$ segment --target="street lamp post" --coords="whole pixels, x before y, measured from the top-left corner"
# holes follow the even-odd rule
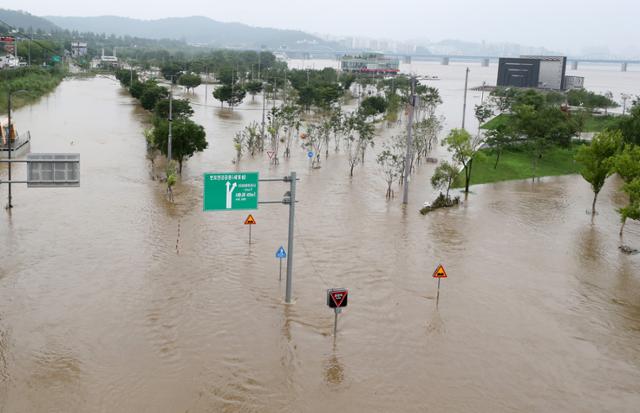
[[[12,201],[12,186],[11,182],[12,178],[12,162],[10,162],[12,157],[12,141],[11,143],[12,135],[12,120],[11,116],[12,102],[12,95],[23,93],[27,93],[27,90],[20,90],[16,91],[9,91],[8,96],[8,131],[7,135],[8,151],[8,160],[9,158],[8,167],[8,204],[6,208],[9,209],[13,208]]]
[[[172,113],[172,100],[173,80],[173,76],[171,76],[171,82],[169,96],[169,115],[168,122],[169,120],[168,131],[168,140],[167,149],[168,167],[171,163],[172,157],[172,120],[173,122]]]

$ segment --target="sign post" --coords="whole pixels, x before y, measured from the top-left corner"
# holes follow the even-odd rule
[[[11,139],[9,139],[9,159],[0,159],[0,163],[9,163],[9,169],[8,180],[0,180],[0,184],[6,183],[9,184],[8,201],[7,209],[13,208],[12,201],[11,184],[27,184],[27,188],[39,188],[52,187],[56,188],[67,187],[80,187],[80,154],[74,153],[38,153],[28,154],[26,159],[11,159]],[[12,163],[25,163],[27,166],[27,180],[16,180],[12,179],[11,170]]]
[[[440,280],[443,278],[447,278],[447,274],[442,264],[439,264],[433,274],[433,278],[437,278],[438,280],[437,289],[437,293],[436,306],[438,305],[439,301],[440,284]]]
[[[327,289],[327,306],[334,309],[334,337],[336,336],[337,330],[337,325],[338,315],[342,310],[342,308],[347,307],[348,303],[348,290],[344,288],[337,288],[333,289]]]
[[[249,227],[249,244],[251,244],[251,230],[252,226],[256,224],[256,222],[252,214],[249,214],[245,220],[244,223],[244,225],[248,225]]]
[[[289,206],[288,245],[287,264],[286,273],[287,277],[286,281],[285,304],[291,304],[292,284],[293,252],[295,215],[296,194],[296,183],[298,179],[296,173],[292,171],[290,175],[279,178],[273,178],[259,179],[257,172],[204,173],[203,211],[212,211],[257,209],[259,204],[283,204]],[[282,182],[289,183],[290,188],[280,201],[258,201],[258,182]]]
[[[280,246],[275,255],[279,260],[279,281],[281,281],[282,275],[282,260],[287,257],[287,255],[285,249],[281,246]]]

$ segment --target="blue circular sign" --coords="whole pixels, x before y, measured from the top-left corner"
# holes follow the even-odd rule
[[[314,155],[313,151],[309,151],[307,155],[309,157],[307,158],[312,158]]]

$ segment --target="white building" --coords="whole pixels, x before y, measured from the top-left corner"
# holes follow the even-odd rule
[[[19,59],[14,56],[15,55],[10,55],[0,56],[0,69],[7,68],[11,68],[18,67],[19,65]]]
[[[74,57],[79,57],[86,56],[88,52],[87,42],[72,42],[71,45],[71,55]]]

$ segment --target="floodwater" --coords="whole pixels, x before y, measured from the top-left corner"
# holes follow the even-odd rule
[[[30,189],[16,184],[13,211],[0,213],[0,412],[10,412],[382,412],[637,412],[640,405],[640,257],[619,253],[617,206],[625,204],[615,177],[607,182],[598,202],[599,216],[586,214],[592,195],[588,184],[576,176],[475,186],[463,206],[422,216],[416,211],[435,194],[427,182],[434,166],[422,165],[412,180],[409,207],[403,208],[399,199],[385,200],[385,186],[371,152],[349,180],[347,160],[332,152],[320,169],[311,169],[302,148],[274,168],[263,154],[232,165],[234,132],[261,116],[259,97],[230,112],[204,96],[204,85],[193,96],[196,121],[206,127],[210,148],[187,161],[174,205],[165,201],[162,184],[153,180],[144,142],[145,114],[112,79],[66,80],[53,94],[14,114],[19,130],[32,130],[31,152],[80,152],[82,187],[63,189]],[[283,305],[284,281],[278,281],[277,248],[286,244],[287,207],[267,204],[254,211],[253,243],[249,245],[244,212],[202,212],[202,172],[259,170],[262,177],[280,177],[295,169],[299,175],[294,258],[293,306]],[[337,338],[333,337],[333,313],[325,304],[326,288],[349,287],[349,305],[339,317]],[[278,200],[287,188],[283,182],[260,184],[260,200]],[[628,223],[624,243],[640,247],[640,224]],[[441,262],[450,277],[442,281],[438,307],[433,270]],[[448,153],[439,147],[435,155],[444,159]],[[456,91],[442,90],[445,99]],[[25,176],[21,166],[14,176]]]

